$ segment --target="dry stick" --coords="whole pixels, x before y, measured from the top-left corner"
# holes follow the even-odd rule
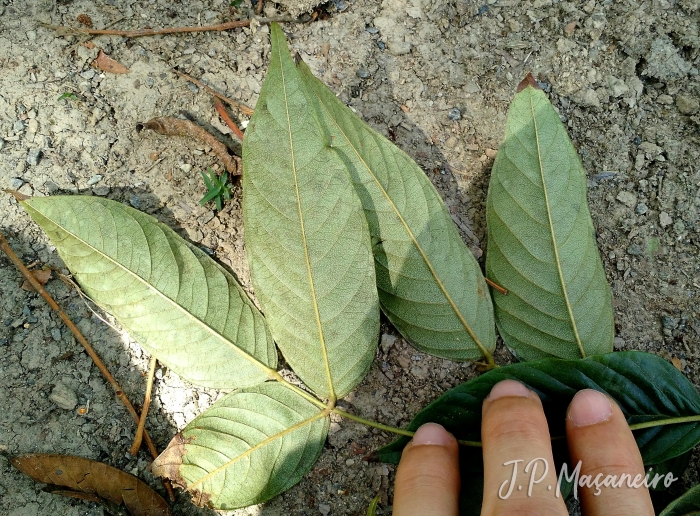
[[[133,417],[138,424],[140,418],[130,401],[119,385],[103,363],[100,358],[79,330],[65,313],[35,278],[13,251],[9,245],[4,235],[0,233],[0,250],[4,252],[22,275],[43,298],[49,305],[59,316],[83,347],[103,375],[112,386],[116,394],[126,407]],[[159,454],[154,445],[147,432],[144,430],[143,437],[153,457],[157,458]],[[169,483],[164,480],[165,485],[171,499],[175,498]]]
[[[263,0],[258,0],[256,11],[255,10],[256,15],[260,15],[262,11],[263,5]]]
[[[223,31],[235,28],[246,27],[250,25],[251,21],[249,18],[245,20],[237,20],[214,25],[204,26],[198,26],[176,27],[160,29],[117,30],[107,29],[95,29],[58,26],[47,24],[41,24],[45,27],[56,31],[60,34],[79,34],[102,35],[113,35],[133,38],[137,37],[180,33],[214,31]],[[296,22],[296,20],[286,17],[278,18],[261,18],[257,20],[260,24],[267,24],[273,22]]]
[[[252,116],[254,110],[219,93],[212,88],[196,79],[185,73],[175,69],[173,69],[174,72],[201,88],[204,89],[213,96],[226,102],[233,107],[239,109],[245,116]]]
[[[491,280],[487,278],[484,278],[487,284],[489,285],[500,292],[500,293],[504,295],[508,294],[508,290],[505,288],[497,284]]]
[[[60,34],[75,34],[102,35],[113,35],[133,38],[137,37],[168,34],[192,32],[215,31],[222,31],[236,28],[249,26],[251,20],[237,20],[216,25],[204,26],[175,27],[159,29],[118,30],[108,29],[97,29],[57,26],[48,24],[44,24],[45,27],[55,30]]]
[[[145,395],[140,417],[134,441],[130,450],[131,455],[136,456],[141,446],[143,435],[145,431],[145,423],[151,399],[151,393],[156,364],[157,360],[155,356],[152,356],[150,360],[149,369]]]
[[[216,97],[214,97],[214,106],[217,112],[226,124],[232,131],[240,140],[242,142],[244,137],[243,133],[238,127],[231,119],[228,114],[222,102]]]

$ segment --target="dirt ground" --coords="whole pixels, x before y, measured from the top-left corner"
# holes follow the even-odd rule
[[[503,132],[507,108],[518,83],[530,70],[542,85],[566,124],[588,174],[589,197],[600,250],[613,291],[616,323],[615,349],[650,351],[675,362],[696,385],[700,385],[700,107],[700,3],[696,0],[529,0],[336,0],[325,5],[314,23],[284,25],[292,45],[316,74],[365,120],[416,159],[440,191],[466,243],[483,263],[485,248],[485,199],[490,169]],[[41,23],[78,26],[78,15],[87,15],[95,27],[129,28],[208,25],[250,15],[248,0],[237,9],[226,0],[28,0],[0,0],[0,186],[39,196],[67,193],[107,196],[151,213],[209,252],[249,284],[242,239],[240,188],[221,213],[197,204],[205,190],[198,172],[218,163],[211,151],[196,142],[136,131],[137,124],[155,116],[184,114],[205,126],[222,131],[224,141],[241,150],[214,112],[209,95],[174,74],[175,66],[253,108],[268,66],[269,30],[265,25],[227,31],[127,39],[114,36],[94,37],[91,42],[132,71],[123,75],[105,74],[91,65],[98,51],[78,44],[85,38],[59,36]],[[116,514],[101,506],[48,494],[10,466],[4,454],[43,452],[73,454],[99,460],[136,474],[163,492],[148,470],[149,458],[144,451],[135,459],[128,454],[135,425],[80,346],[38,295],[21,289],[21,276],[4,256],[0,256],[0,510],[8,516],[89,515]],[[380,514],[390,514],[394,466],[362,462],[363,454],[391,441],[392,436],[345,420],[334,420],[321,460],[298,485],[269,503],[227,514],[361,515],[376,494],[381,496]],[[400,427],[441,392],[476,375],[474,366],[429,357],[409,348],[386,323],[376,361],[366,379],[340,406],[366,417]],[[46,287],[79,326],[134,402],[142,399],[148,356],[127,336],[103,323],[65,283],[53,278]],[[158,369],[148,427],[159,448],[221,394],[186,384],[168,370]],[[63,267],[53,247],[12,197],[0,194],[0,230],[25,263]],[[314,0],[265,0],[265,16],[309,13]],[[696,453],[682,483],[669,497],[699,481],[700,455]],[[182,494],[173,511],[178,515],[214,515],[213,511],[194,508]],[[498,363],[511,360],[499,343]]]

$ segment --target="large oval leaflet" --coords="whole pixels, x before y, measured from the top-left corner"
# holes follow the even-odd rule
[[[289,52],[284,35],[278,25],[273,24],[271,31],[272,50],[270,66],[243,144],[243,210],[246,248],[255,291],[277,344],[294,371],[317,395],[334,400],[346,394],[360,382],[368,371],[378,343],[379,307],[369,233],[360,201],[345,173],[343,161],[332,149],[330,140],[314,115],[309,94]]]
[[[114,201],[88,196],[54,196],[24,200],[22,204],[53,242],[66,265],[89,296],[117,319],[122,326],[148,351],[186,380],[205,387],[232,388],[253,385],[267,379],[276,366],[277,354],[264,319],[233,276],[204,253],[181,238],[174,231],[151,216]]]
[[[446,207],[435,188],[420,167],[406,154],[369,126],[346,106],[320,81],[314,77],[306,64],[300,61],[298,68],[313,95],[313,107],[333,142],[333,149],[344,161],[348,173],[363,204],[370,231],[375,243],[373,249],[377,274],[377,283],[382,310],[411,345],[426,353],[453,360],[477,360],[483,356],[490,362],[496,342],[492,303],[479,265],[462,240]]]
[[[494,292],[496,323],[504,342],[519,359],[528,360],[547,357],[574,358],[612,351],[614,332],[611,293],[599,255],[586,198],[586,177],[577,154],[560,119],[543,92],[530,84],[516,95],[509,110],[504,141],[499,150],[493,167],[487,200],[488,239],[486,265],[487,276],[508,290],[507,296]]]
[[[232,509],[256,504],[268,500],[296,484],[313,465],[323,449],[330,422],[327,411],[313,404],[280,383],[268,382],[254,387],[238,390],[224,397],[187,425],[171,442],[168,447],[153,463],[153,474],[169,477],[177,485],[189,491],[198,505],[208,505],[221,509]]]

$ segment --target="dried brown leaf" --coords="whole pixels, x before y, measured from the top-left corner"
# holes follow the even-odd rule
[[[110,57],[101,50],[100,50],[96,59],[93,63],[99,69],[109,73],[119,74],[123,74],[130,73],[130,70],[120,63]]]
[[[38,282],[42,286],[46,284],[51,277],[53,271],[49,270],[35,270],[30,272]],[[25,290],[30,291],[34,290],[30,283],[26,280],[22,283],[21,288]]]
[[[94,501],[96,497],[113,502],[118,505],[123,503],[132,516],[173,516],[165,500],[143,482],[132,475],[102,463],[84,458],[66,455],[50,454],[26,454],[11,458],[11,463],[18,469],[36,481],[54,486],[60,486],[68,489],[56,488],[52,491],[65,495]]]
[[[156,117],[143,124],[140,124],[142,128],[153,130],[159,134],[169,136],[187,136],[196,139],[212,148],[212,150],[223,163],[227,171],[232,175],[240,175],[240,157],[229,155],[227,147],[208,132],[201,127],[191,121],[172,117]]]
[[[675,367],[680,371],[682,372],[683,371],[683,367],[682,363],[680,359],[676,357],[672,357],[671,360],[672,363],[674,367]]]

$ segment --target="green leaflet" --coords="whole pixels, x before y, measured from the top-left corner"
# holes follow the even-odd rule
[[[273,336],[288,362],[304,383],[320,396],[333,399],[345,395],[360,382],[369,369],[378,342],[379,312],[369,234],[360,202],[344,171],[344,165],[311,109],[311,100],[290,55],[281,29],[273,23],[271,62],[253,117],[247,129],[243,147],[243,209],[246,247],[256,295],[264,311]]]
[[[528,360],[550,356],[573,358],[612,351],[614,333],[611,294],[598,252],[586,198],[586,177],[576,153],[557,114],[542,91],[529,86],[515,96],[509,111],[505,137],[494,164],[487,200],[488,239],[486,269],[489,278],[509,291],[507,295],[494,293],[496,323],[503,340],[519,359]]]
[[[505,379],[516,379],[536,391],[542,401],[552,437],[565,435],[565,416],[568,405],[576,392],[582,389],[589,388],[605,392],[615,399],[632,427],[645,464],[658,464],[678,456],[690,450],[700,442],[700,397],[689,380],[668,362],[652,354],[632,351],[593,356],[580,360],[545,359],[508,365],[488,372],[475,379],[451,389],[416,415],[409,425],[408,430],[415,430],[426,422],[439,422],[459,440],[480,441],[482,403],[494,384]],[[480,448],[460,447],[460,458],[465,479],[482,474],[475,467],[481,468]],[[378,458],[383,461],[397,463],[408,438],[402,437],[378,451]],[[566,446],[562,440],[555,444],[555,461],[558,456],[557,443]],[[463,515],[480,513],[477,507],[474,512],[464,510]]]
[[[276,350],[263,318],[232,275],[197,248],[187,243],[171,229],[150,216],[114,201],[86,196],[57,196],[29,199],[21,203],[54,243],[66,265],[90,297],[116,317],[120,324],[151,353],[183,378],[198,385],[217,388],[232,388],[256,384],[267,379],[276,366]]]
[[[695,516],[700,515],[700,485],[696,485],[685,493],[680,497],[669,504],[658,516]]]
[[[298,68],[315,97],[313,105],[336,154],[343,160],[362,202],[373,239],[377,282],[382,310],[406,339],[419,350],[441,357],[456,360],[488,358],[495,347],[493,309],[488,291],[478,264],[462,240],[440,196],[425,174],[409,156],[368,126],[315,77],[304,63],[299,63]]]
[[[263,502],[292,487],[309,471],[321,453],[329,427],[329,419],[327,411],[316,406],[283,385],[276,383],[264,383],[257,386],[233,392],[220,400],[195,419],[179,434],[175,436],[167,448],[153,463],[153,474],[173,479],[175,484],[189,491],[198,505],[210,505],[218,509],[233,509]]]

